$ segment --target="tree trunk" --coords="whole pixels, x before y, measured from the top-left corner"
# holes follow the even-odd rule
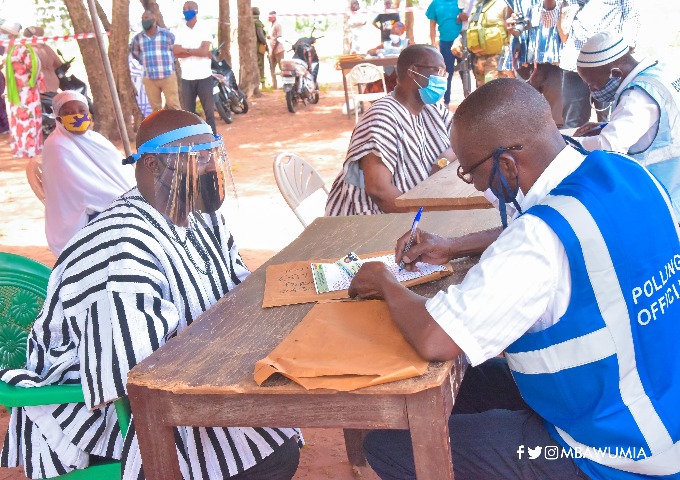
[[[219,0],[219,11],[218,34],[218,45],[224,43],[224,44],[220,51],[220,58],[225,59],[231,66],[231,55],[230,51],[231,45],[231,37],[230,33],[231,29],[230,16],[230,4],[229,0]]]
[[[112,5],[112,29],[109,46],[109,56],[127,132],[128,137],[132,142],[143,118],[136,100],[136,91],[131,79],[129,67],[129,16],[129,0],[115,0]]]
[[[140,0],[141,3],[144,9],[152,11],[155,15],[156,20],[158,26],[165,28],[165,25],[163,17],[159,7],[155,0]]]
[[[108,19],[106,13],[98,0],[95,0],[95,7],[99,18],[103,27],[106,32],[110,32],[111,30],[111,24]]]
[[[113,104],[96,40],[91,39],[78,40],[80,50],[84,63],[93,99],[94,109],[95,130],[111,140],[119,139],[119,134],[113,113]],[[64,0],[72,22],[75,33],[89,33],[94,31],[94,27],[82,0]]]
[[[239,76],[239,85],[241,89],[247,97],[250,97],[259,90],[260,80],[259,70],[257,64],[255,31],[250,0],[238,0],[237,4],[238,24],[238,40],[240,69]]]

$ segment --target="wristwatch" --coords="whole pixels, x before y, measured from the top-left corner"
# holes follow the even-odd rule
[[[449,165],[450,161],[448,159],[441,157],[443,158],[438,159],[436,163],[436,164],[439,168],[443,168]]]

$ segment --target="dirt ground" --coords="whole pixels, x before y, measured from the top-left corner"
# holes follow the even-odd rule
[[[251,110],[245,115],[234,116],[234,124],[228,125],[216,118],[219,132],[224,136],[232,168],[238,200],[234,195],[229,197],[222,209],[248,266],[252,271],[289,243],[304,230],[281,196],[274,181],[272,166],[274,158],[279,152],[288,151],[298,154],[315,166],[329,187],[341,167],[354,123],[354,115],[349,119],[342,114],[343,96],[341,85],[336,82],[323,89],[319,104],[300,108],[297,114],[288,113],[282,91],[265,92],[261,98],[251,99]],[[8,150],[8,136],[3,134],[0,138],[0,213],[3,219],[0,223],[0,250],[24,255],[52,267],[55,259],[47,247],[44,232],[43,206],[36,198],[27,183],[25,173],[26,160],[12,158]],[[334,479],[345,480],[360,478],[374,480],[378,478],[367,466],[354,472],[347,461],[341,429],[304,429],[307,446],[302,450],[300,467],[294,479],[301,480]],[[20,469],[0,469],[0,480],[15,480],[24,478]],[[321,213],[323,209],[323,197],[311,199],[311,210]],[[4,436],[8,416],[3,410],[0,414],[0,443]],[[460,93],[454,93],[454,98],[460,98]]]

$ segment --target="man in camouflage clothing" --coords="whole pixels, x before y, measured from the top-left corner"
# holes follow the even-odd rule
[[[268,51],[266,33],[264,29],[264,24],[259,20],[260,10],[258,7],[253,7],[252,12],[254,20],[256,37],[257,61],[260,77],[261,85],[263,89],[265,86],[264,59],[265,55]]]

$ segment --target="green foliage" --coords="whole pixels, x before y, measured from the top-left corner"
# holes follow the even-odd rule
[[[69,14],[64,2],[61,0],[34,0],[36,7],[37,18],[45,29],[46,33],[50,31],[55,34],[61,33],[66,34],[73,31],[73,28]]]
[[[318,32],[324,32],[328,30],[330,24],[329,23],[328,17],[323,17],[323,19],[319,19],[319,17],[296,17],[295,24],[295,31],[303,35],[309,35],[314,27],[315,35],[318,35]]]

